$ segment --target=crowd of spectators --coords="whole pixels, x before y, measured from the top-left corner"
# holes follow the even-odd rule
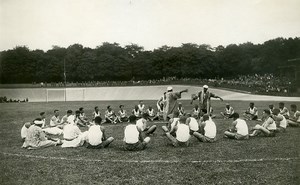
[[[54,83],[43,83],[45,82],[31,84],[35,87],[94,87],[117,86],[131,86],[154,85],[168,85],[172,84],[191,85],[201,85],[206,84],[215,87],[227,88],[246,91],[252,93],[259,94],[282,95],[289,95],[295,88],[295,83],[288,78],[276,76],[272,74],[266,74],[260,75],[256,74],[254,75],[241,75],[235,78],[228,79],[220,78],[209,79],[195,78],[183,78],[179,79],[175,77],[170,77],[161,79],[145,80],[116,81],[98,81],[76,82],[67,82],[66,84],[62,82]]]
[[[28,98],[27,98],[23,100],[17,99],[18,100],[14,99],[9,98],[11,99],[9,99],[5,96],[1,97],[0,98],[0,103],[15,103],[28,102]]]

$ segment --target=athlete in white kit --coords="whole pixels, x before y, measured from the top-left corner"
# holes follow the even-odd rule
[[[230,138],[228,139],[233,139],[242,140],[249,139],[248,125],[247,124],[245,120],[239,118],[239,114],[238,113],[234,113],[229,117],[234,119],[233,120],[231,127],[228,130],[224,132],[225,137]]]

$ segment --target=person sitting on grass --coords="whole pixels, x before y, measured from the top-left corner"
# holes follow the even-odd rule
[[[158,108],[157,115],[158,120],[163,120],[164,118],[163,119],[164,113],[164,104],[160,104]]]
[[[223,117],[224,119],[228,119],[234,112],[234,110],[232,106],[231,107],[229,103],[226,103],[226,105],[224,110],[225,111],[220,113]]]
[[[136,126],[135,121],[136,123],[136,118],[134,115],[130,115],[129,118],[130,124],[125,127],[124,132],[124,140],[123,138],[124,144],[124,149],[128,151],[135,151],[144,150],[150,141],[150,137],[143,138],[142,134],[142,130],[140,130],[140,128]]]
[[[112,106],[107,106],[107,110],[105,112],[105,122],[107,123],[111,123],[116,124],[117,122],[117,118],[114,112],[111,107]]]
[[[270,104],[269,107],[270,113],[273,114],[273,111],[275,108],[273,104]]]
[[[23,126],[21,130],[21,136],[23,143],[25,141],[29,127],[32,125],[32,122],[26,122]]]
[[[105,148],[109,146],[109,144],[113,142],[115,138],[111,137],[107,138],[105,132],[105,128],[102,126],[100,126],[102,119],[101,117],[96,117],[94,121],[95,124],[91,126],[87,132],[86,141],[87,148],[96,149]]]
[[[289,110],[286,108],[284,103],[282,102],[280,102],[279,105],[280,114],[283,115],[287,120],[289,117]]]
[[[135,107],[132,111],[132,115],[134,115],[137,119],[141,118],[142,113],[139,109],[138,105],[135,105]]]
[[[186,120],[188,127],[189,125],[190,131],[190,135],[193,135],[194,132],[198,132],[199,130],[199,126],[198,122],[195,117],[194,117],[190,114],[188,112],[187,117],[187,122]]]
[[[136,125],[139,129],[140,130],[146,134],[147,135],[153,134],[154,133],[156,129],[156,125],[148,126],[147,125],[148,114],[147,113],[143,113],[142,116],[142,118],[141,118],[136,121]]]
[[[138,106],[138,108],[141,113],[145,113],[145,105],[142,100],[140,100]]]
[[[291,114],[287,121],[288,125],[288,126],[295,127],[299,127],[300,125],[300,111],[298,110],[297,109],[297,105],[293,104],[289,107],[291,107]]]
[[[61,135],[63,132],[62,127],[63,129],[63,124],[62,126],[61,121],[59,117],[59,110],[54,110],[54,116],[50,119],[50,123],[49,127],[43,129],[43,130],[46,134],[53,135]]]
[[[84,109],[85,108],[81,107],[79,109],[80,114],[79,115],[79,119],[81,123],[81,124],[85,126],[89,124],[88,118],[87,118],[85,114]]]
[[[234,113],[229,117],[234,119],[233,120],[231,127],[232,128],[227,129],[229,130],[224,132],[224,136],[230,139],[234,139],[241,140],[249,139],[248,125],[247,124],[245,120],[239,118],[239,114],[238,113]]]
[[[287,125],[287,121],[285,117],[284,116],[280,114],[280,110],[277,108],[273,109],[273,114],[270,115],[271,118],[275,121],[276,125],[276,132],[285,132],[286,130]]]
[[[168,130],[173,130],[174,126],[176,125],[179,120],[179,111],[174,111],[173,114],[172,118],[169,120],[167,126]],[[172,136],[175,136],[175,132],[171,133],[174,135]]]
[[[63,129],[63,143],[61,147],[64,148],[69,148],[74,147],[72,148],[78,147],[83,145],[86,139],[87,133],[88,132],[81,132],[76,121],[65,125]]]
[[[171,141],[173,146],[175,147],[182,146],[187,146],[189,145],[190,135],[190,129],[188,125],[186,123],[187,117],[185,116],[181,116],[179,120],[175,123],[174,127],[170,130],[165,126],[162,126],[162,130],[163,129],[165,133],[167,138]]]
[[[248,109],[246,110],[244,114],[244,118],[247,120],[257,120],[258,118],[258,109],[255,107],[253,102],[252,101],[249,105]]]
[[[264,121],[262,125],[257,124],[252,130],[255,130],[248,136],[254,137],[252,136],[256,136],[262,134],[265,136],[270,137],[274,137],[276,129],[277,129],[276,124],[272,117],[271,118],[270,110],[266,109],[263,112],[263,116],[265,121]]]
[[[178,108],[179,116],[183,116],[185,113],[184,107],[183,107],[181,102],[178,103]]]
[[[101,117],[101,113],[98,106],[95,106],[94,109],[93,115],[93,119],[95,119],[97,117]]]
[[[195,118],[195,119],[199,119],[200,109],[199,110],[199,106],[197,103],[192,110],[191,116]]]
[[[117,118],[120,123],[124,122],[128,122],[128,118],[126,110],[124,110],[124,105],[120,105],[119,107],[120,109],[118,113],[119,115]]]
[[[40,118],[43,123],[41,128],[43,128],[47,127],[46,122],[46,113],[44,112],[40,112]]]
[[[199,123],[200,127],[199,132],[194,132],[193,135],[194,136],[200,141],[203,142],[209,142],[211,143],[216,141],[216,127],[215,123],[211,120],[209,115],[208,114],[204,114],[202,118],[203,118],[203,121]]]
[[[67,114],[62,118],[62,121],[64,125],[68,124],[72,124],[70,123],[74,124],[75,116],[73,115],[73,111],[71,110],[67,110]]]
[[[147,110],[146,111],[147,115],[148,113],[148,119],[151,121],[158,120],[158,117],[156,113],[155,115],[155,112],[153,108],[151,107],[153,106],[149,106]]]
[[[49,140],[47,138],[41,127],[42,127],[43,123],[43,121],[39,118],[38,118],[34,120],[34,125],[31,125],[28,130],[27,133],[25,140],[22,146],[22,148],[31,149],[46,148],[44,147],[56,146],[56,145],[61,143],[60,140],[55,141]]]
[[[81,120],[80,115],[80,111],[78,110],[75,111],[75,116],[74,123],[79,126],[81,127],[85,127],[86,126],[83,120]]]

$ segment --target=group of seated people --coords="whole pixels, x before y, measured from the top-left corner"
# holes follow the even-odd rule
[[[54,114],[50,120],[50,124],[46,126],[45,117],[45,112],[40,112],[40,117],[31,122],[25,123],[21,130],[21,136],[24,142],[22,148],[34,149],[59,145],[64,148],[69,147],[77,147],[85,145],[88,148],[102,148],[107,147],[110,143],[114,141],[114,137],[107,137],[105,133],[105,129],[102,123],[110,121],[111,123],[122,122],[129,122],[124,131],[124,148],[131,151],[145,149],[150,140],[149,135],[153,134],[158,127],[155,125],[149,125],[149,121],[153,121],[157,115],[148,113],[152,110],[151,106],[144,112],[145,106],[141,100],[138,106],[137,105],[130,116],[122,117],[121,114],[114,119],[109,118],[108,113],[112,112],[111,107],[107,107],[105,117],[106,121],[102,121],[101,114],[98,107],[95,108],[93,121],[89,121],[85,115],[83,107],[76,111],[74,115],[72,110],[68,110],[66,115],[60,119],[59,114],[59,110],[54,110]],[[272,137],[278,132],[285,132],[287,126],[300,126],[300,112],[295,104],[291,104],[290,112],[284,105],[281,101],[278,108],[274,108],[271,104],[268,109],[263,110],[263,115],[262,119],[258,119],[258,111],[252,102],[249,107],[243,114],[244,119],[240,118],[240,115],[228,104],[226,104],[225,111],[221,113],[225,120],[232,117],[233,121],[229,129],[224,132],[224,137],[232,139],[247,139],[252,136],[262,135]],[[188,146],[191,138],[193,136],[202,142],[215,142],[216,138],[217,128],[215,122],[209,113],[207,115],[207,110],[203,109],[200,110],[196,104],[191,113],[185,113],[181,103],[176,111],[174,111],[172,116],[162,128],[166,136],[174,146]],[[255,120],[263,123],[255,125],[249,132],[246,120]],[[82,132],[79,127],[87,127],[88,131]],[[124,105],[120,105],[120,112],[125,112]],[[142,111],[138,114],[136,113]]]

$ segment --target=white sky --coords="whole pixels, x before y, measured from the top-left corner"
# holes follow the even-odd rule
[[[249,41],[257,44],[278,37],[300,37],[300,0],[0,0],[0,51],[14,48],[18,45],[25,45],[32,49],[41,49],[46,50],[51,49],[54,44],[63,47],[78,43],[86,47],[94,48],[104,42],[117,42],[123,46],[132,43],[138,44],[149,50],[165,45],[174,46],[179,46],[184,43],[209,44],[214,47],[220,45],[237,44]]]

